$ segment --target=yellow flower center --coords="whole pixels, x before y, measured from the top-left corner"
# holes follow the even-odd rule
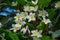
[[[22,25],[22,22],[18,22],[19,25]]]
[[[31,16],[30,19],[33,19],[34,17],[35,16]]]
[[[28,6],[27,5],[25,9],[28,11],[30,11],[30,7]]]
[[[35,32],[34,31],[33,36],[37,36],[38,34],[39,33]]]
[[[57,4],[55,5],[60,7],[60,3]]]
[[[45,16],[44,12],[43,11],[42,16]]]
[[[20,17],[20,15],[18,15],[17,18],[18,20]]]
[[[24,14],[25,18],[27,15],[28,14]]]
[[[14,27],[14,30],[18,30],[18,27]]]

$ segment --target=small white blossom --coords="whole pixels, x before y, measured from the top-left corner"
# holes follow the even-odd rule
[[[38,37],[36,38],[42,37],[41,32],[42,34],[42,30],[38,31],[39,30],[35,30],[31,31],[32,35],[30,36],[34,37]]]
[[[44,22],[46,24],[51,23],[50,19],[43,19],[42,22]]]
[[[39,14],[38,15],[43,17],[44,18],[46,17],[44,16],[48,16],[48,12],[44,10],[43,11],[39,11]]]
[[[39,0],[36,0],[31,2],[35,5],[37,5],[38,1]]]
[[[22,18],[23,18],[21,14],[17,13],[15,17],[14,16],[15,22],[16,22],[20,20],[22,20]]]
[[[2,27],[2,23],[0,21],[0,29]]]
[[[56,2],[58,3],[55,3],[55,8],[60,8],[60,2]]]
[[[24,5],[24,11],[26,11],[30,12],[30,6],[26,5],[25,7]]]
[[[11,6],[17,6],[18,2],[17,4],[17,0],[16,2],[12,2]]]
[[[33,11],[37,11],[38,10],[38,6],[32,7],[34,6],[30,6],[30,10]]]
[[[36,14],[31,12],[28,17],[28,22],[33,21],[35,21],[36,20],[35,15]]]
[[[12,32],[15,32],[21,28],[16,24],[12,24],[12,26],[13,28],[9,29],[14,31]]]
[[[26,24],[26,22],[24,21],[20,21],[16,22],[20,27]]]
[[[29,34],[30,32],[28,28],[28,26],[25,27],[27,28],[23,28],[22,27],[21,32],[23,32],[24,35],[28,30]]]
[[[25,12],[20,13],[22,14],[23,20],[26,20],[28,16],[28,14],[29,13]]]

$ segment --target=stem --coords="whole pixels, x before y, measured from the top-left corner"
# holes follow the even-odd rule
[[[46,36],[48,33],[48,28],[49,28],[47,23],[43,30],[43,32]]]

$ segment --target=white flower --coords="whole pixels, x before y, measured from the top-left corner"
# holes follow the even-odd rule
[[[24,5],[24,11],[26,11],[30,12],[30,6],[26,5],[25,7]]]
[[[16,22],[20,27],[26,24],[26,22],[24,21],[20,21]]]
[[[9,29],[14,31],[12,32],[15,32],[21,28],[16,24],[12,24],[12,26],[13,28]]]
[[[38,10],[38,6],[32,7],[34,6],[30,6],[30,10],[33,11],[37,11]]]
[[[23,18],[21,14],[17,13],[15,17],[14,16],[15,22],[16,22],[20,20],[22,20],[22,18]]]
[[[42,34],[42,30],[38,31],[39,30],[35,30],[31,31],[32,35],[30,36],[34,37],[38,37],[36,38],[42,37],[41,32]]]
[[[28,16],[28,13],[27,12],[23,12],[21,13],[24,20],[26,20]]]
[[[17,4],[17,0],[16,2],[12,2],[11,6],[17,6],[18,2]]]
[[[39,0],[36,0],[31,2],[35,5],[37,5],[38,1]]]
[[[2,27],[2,23],[0,21],[0,29]]]
[[[48,11],[47,13],[44,9],[43,11],[39,11],[39,14],[38,15],[43,17],[44,19],[46,15],[47,17],[48,15]]]
[[[42,22],[44,22],[46,24],[51,23],[50,19],[43,19]]]
[[[60,8],[60,2],[56,2],[58,3],[55,3],[55,7],[58,8]]]
[[[28,22],[36,20],[35,15],[36,14],[31,12],[28,17]]]
[[[28,26],[25,27],[27,28],[23,28],[22,27],[21,32],[23,32],[24,35],[28,30],[29,34],[30,32],[28,28]]]

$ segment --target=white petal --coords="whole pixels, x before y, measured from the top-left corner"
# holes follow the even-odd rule
[[[13,28],[12,28],[8,30],[13,30]]]
[[[15,27],[15,24],[12,24],[12,27]]]
[[[30,19],[27,21],[30,22],[32,20]]]
[[[23,28],[22,27],[21,32],[23,32],[23,34],[25,34],[27,30],[28,29]]]
[[[28,28],[28,33],[30,33],[30,30]]]
[[[49,23],[51,23],[50,19],[47,19]]]
[[[42,30],[40,30],[39,32],[41,35],[42,31]]]
[[[31,33],[38,32],[38,30],[32,30]]]
[[[16,32],[18,30],[13,30],[13,32]]]
[[[42,36],[42,35],[38,35],[37,38],[43,37]]]
[[[35,36],[33,34],[30,36]]]
[[[34,10],[34,7],[30,6],[30,10]]]

